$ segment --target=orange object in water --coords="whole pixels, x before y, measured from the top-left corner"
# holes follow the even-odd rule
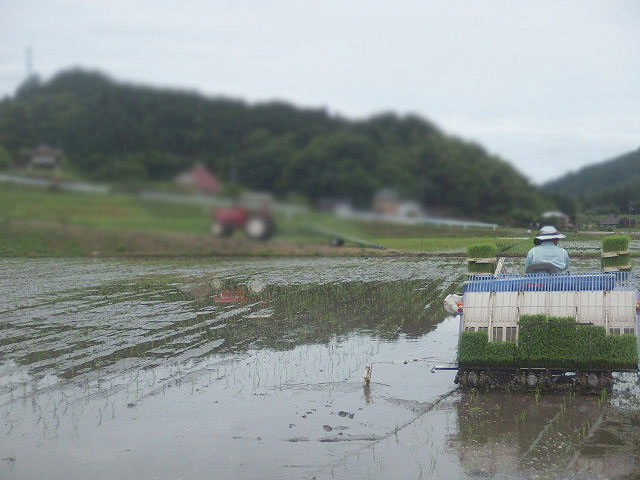
[[[238,289],[222,290],[219,295],[213,297],[213,301],[217,303],[247,303],[248,299],[243,289],[241,288],[236,288]]]

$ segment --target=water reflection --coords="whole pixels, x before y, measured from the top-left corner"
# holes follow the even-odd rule
[[[199,358],[215,353],[240,352],[253,348],[290,349],[303,344],[328,342],[332,338],[362,331],[389,339],[402,334],[415,337],[431,331],[442,318],[441,301],[443,287],[454,288],[438,280],[404,280],[388,282],[351,281],[321,285],[315,284],[283,286],[252,282],[240,283],[231,280],[201,279],[197,282],[182,283],[172,276],[155,276],[131,282],[113,283],[90,289],[73,291],[59,297],[57,302],[33,305],[9,313],[10,319],[2,324],[4,336],[0,343],[0,356],[29,367],[31,374],[42,375],[51,372],[68,379],[130,359],[138,359],[144,366],[160,359]]]
[[[52,271],[68,269],[60,287],[61,275],[34,275],[38,269],[18,264],[11,281],[0,279],[0,288],[16,282],[24,288],[37,285],[27,296],[15,290],[0,300],[0,410],[1,424],[0,460],[0,476],[10,478],[210,478],[594,478],[622,478],[640,470],[638,456],[619,433],[637,431],[633,416],[621,421],[618,394],[613,405],[597,398],[495,394],[473,395],[456,391],[452,372],[429,373],[429,363],[402,361],[420,358],[439,363],[455,359],[458,322],[441,311],[441,297],[453,288],[464,265],[430,262],[304,261],[286,263],[250,261],[209,267],[131,266],[98,265],[81,287],[72,283],[89,267],[54,264]],[[374,364],[370,386],[363,386],[364,366]],[[637,386],[631,381],[625,398],[638,398]]]
[[[451,445],[457,450],[460,462],[470,478],[625,478],[640,471],[640,461],[629,446],[625,448],[619,431],[616,436],[609,431],[616,429],[614,421],[607,422],[607,417],[616,417],[616,411],[605,398],[578,396],[571,394],[551,394],[542,396],[502,393],[475,394],[463,393],[455,405],[459,432],[451,438]]]

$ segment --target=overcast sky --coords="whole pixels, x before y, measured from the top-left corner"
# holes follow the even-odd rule
[[[426,117],[450,133],[479,142],[491,152],[501,155],[538,184],[576,168],[640,148],[640,0],[437,1],[351,1],[347,0],[301,1],[186,0],[174,1],[0,0],[0,97],[12,94],[25,76],[25,49],[32,46],[35,71],[45,79],[62,69],[77,66],[101,70],[119,80],[196,90],[206,94],[235,96],[254,101],[281,99],[302,106],[320,107],[355,119],[382,111],[411,112]]]

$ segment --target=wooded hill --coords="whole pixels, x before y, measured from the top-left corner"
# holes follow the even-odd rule
[[[640,154],[640,149],[603,162],[585,167],[577,172],[568,174],[556,180],[547,183],[543,188],[548,191],[571,196],[577,200],[583,209],[591,209],[605,213],[617,210],[621,212],[628,212],[630,201],[634,206],[635,214],[640,212]]]
[[[16,158],[23,158],[26,149],[42,143],[63,149],[69,166],[85,176],[102,180],[168,179],[196,161],[201,161],[223,180],[229,180],[235,171],[237,183],[255,189],[272,191],[280,197],[292,192],[302,194],[313,200],[323,197],[347,197],[357,205],[368,205],[373,194],[380,188],[392,186],[403,196],[417,199],[429,207],[467,216],[494,219],[510,218],[518,222],[528,221],[551,205],[526,178],[504,160],[489,154],[478,145],[446,135],[431,123],[417,116],[399,116],[386,112],[361,121],[348,120],[319,109],[303,109],[280,102],[249,104],[240,100],[206,97],[196,93],[158,89],[115,82],[101,73],[75,69],[60,73],[44,84],[33,78],[23,84],[13,97],[0,101],[0,143]]]

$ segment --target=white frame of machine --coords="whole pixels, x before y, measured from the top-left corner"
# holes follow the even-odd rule
[[[568,316],[575,317],[578,323],[587,323],[605,327],[607,334],[634,333],[640,346],[640,299],[635,274],[631,272],[590,272],[571,274],[567,273],[551,274],[518,275],[510,274],[496,276],[485,274],[471,276],[465,285],[459,331],[486,330],[490,341],[517,340],[519,332],[519,320],[522,315],[539,314],[564,317]],[[497,333],[502,338],[493,338]]]

